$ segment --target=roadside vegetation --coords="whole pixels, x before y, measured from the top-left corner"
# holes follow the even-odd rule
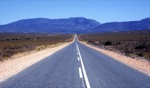
[[[108,50],[117,52],[121,54],[129,56],[133,58],[145,58],[150,61],[150,31],[133,31],[129,32],[116,32],[108,33],[92,34],[86,34],[78,35],[78,36],[81,42],[82,41],[83,41],[89,44],[96,46],[100,48],[106,49]]]
[[[25,52],[35,51],[39,51],[46,48],[51,47],[53,47],[65,42],[69,42],[73,40],[73,35],[65,34],[20,34],[4,33],[0,33],[0,61],[10,58],[15,55],[18,54]]]

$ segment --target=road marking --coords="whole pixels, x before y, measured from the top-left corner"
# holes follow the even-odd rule
[[[83,77],[81,67],[79,67],[79,76],[82,80]]]
[[[79,50],[77,43],[76,42],[76,48],[78,52]]]
[[[87,88],[91,88],[87,75],[85,69],[82,59],[80,51],[78,46],[76,42],[76,45],[78,52],[81,64],[83,73],[84,78],[86,85]]]
[[[78,61],[80,61],[80,58],[78,56]]]
[[[75,49],[78,51],[78,48]]]

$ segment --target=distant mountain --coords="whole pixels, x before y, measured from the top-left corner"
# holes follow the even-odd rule
[[[0,25],[0,32],[4,32],[21,33],[86,33],[109,32],[126,31],[143,30],[150,30],[150,18],[146,18],[139,21],[120,22],[113,22],[101,24],[98,22],[94,20],[85,18],[83,17],[71,17],[73,18],[61,19],[51,19],[43,18],[25,19],[21,20],[4,25]]]
[[[0,32],[19,32],[36,33],[77,33],[88,32],[88,29],[92,29],[100,25],[100,23],[94,20],[81,17],[71,17],[73,18],[63,19],[52,19],[42,18],[26,19],[21,20],[11,23],[5,25],[1,25],[0,28]]]
[[[123,22],[114,22],[106,23],[102,24],[92,30],[96,31],[94,32],[107,32],[122,31],[127,31],[142,30],[150,30],[150,18],[146,18],[139,21],[135,21]]]

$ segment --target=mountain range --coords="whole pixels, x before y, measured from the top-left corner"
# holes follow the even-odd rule
[[[150,30],[150,18],[146,18],[144,19],[143,19],[139,21],[135,21],[121,22],[114,22],[106,23],[102,24],[95,28],[94,27],[94,31],[100,32],[98,31],[105,32],[110,32],[114,31],[112,32],[123,31],[128,31],[143,30]]]
[[[24,19],[7,24],[3,25],[0,25],[0,32],[18,33],[91,33],[104,32],[108,32],[125,31],[143,30],[150,30],[150,18],[146,18],[139,21],[135,21],[121,22],[113,22],[105,23],[101,24],[101,23],[97,21],[92,19],[88,19],[83,17],[70,17],[72,18],[60,19],[54,19],[42,18]]]

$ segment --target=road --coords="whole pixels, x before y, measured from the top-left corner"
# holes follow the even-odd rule
[[[12,77],[5,81],[0,83],[0,88],[150,88],[150,76],[144,74],[138,71],[133,69],[128,66],[117,61],[103,54],[84,45],[78,42],[77,38],[75,38],[75,41],[71,44],[64,48],[60,50],[39,62],[27,68],[21,72]]]

